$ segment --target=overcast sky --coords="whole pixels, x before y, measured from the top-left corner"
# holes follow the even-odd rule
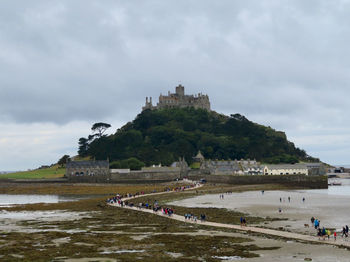
[[[78,138],[88,136],[93,123],[103,121],[112,124],[111,133],[127,122],[133,120],[140,111],[146,96],[152,96],[155,103],[160,93],[166,94],[168,90],[173,92],[176,85],[184,84],[186,94],[203,93],[209,95],[212,109],[223,114],[241,113],[251,120],[286,132],[288,139],[311,155],[331,164],[350,164],[350,118],[349,114],[350,82],[350,2],[346,0],[303,0],[287,1],[275,0],[165,1],[69,0],[65,1],[29,0],[0,1],[0,170],[22,170],[56,162],[63,154],[76,155]]]

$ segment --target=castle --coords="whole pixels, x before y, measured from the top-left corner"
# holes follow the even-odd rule
[[[184,86],[178,85],[174,94],[169,91],[167,96],[160,95],[158,104],[155,106],[153,106],[152,101],[152,96],[148,101],[148,97],[146,97],[146,101],[145,106],[141,110],[152,109],[150,110],[165,108],[174,108],[178,107],[180,108],[191,107],[204,109],[210,111],[210,104],[208,95],[204,95],[200,93],[197,95],[185,95]]]

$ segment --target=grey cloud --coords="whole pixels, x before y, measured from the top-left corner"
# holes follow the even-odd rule
[[[155,102],[160,93],[165,93],[179,83],[185,84],[187,93],[203,92],[209,94],[214,110],[228,114],[239,112],[253,120],[286,131],[296,138],[302,136],[300,129],[309,135],[321,133],[316,127],[320,125],[324,128],[331,126],[343,125],[348,126],[349,121],[347,99],[350,95],[349,84],[350,55],[347,51],[350,40],[349,15],[350,5],[349,1],[303,1],[283,2],[275,0],[237,1],[175,1],[81,1],[49,1],[39,0],[38,1],[4,1],[0,3],[0,120],[21,123],[33,123],[52,122],[62,125],[80,119],[88,122],[106,119],[117,119],[122,122],[132,120],[140,110],[146,96],[152,96]],[[305,123],[310,123],[304,131]]]

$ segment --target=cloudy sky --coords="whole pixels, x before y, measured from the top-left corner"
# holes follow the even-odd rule
[[[90,135],[90,129],[93,123],[103,121],[112,124],[111,133],[138,114],[148,95],[156,102],[160,93],[166,93],[180,83],[184,85],[188,94],[201,92],[209,95],[213,110],[224,114],[241,113],[251,120],[286,132],[289,139],[309,154],[331,164],[350,164],[350,118],[349,114],[350,80],[350,2],[346,0],[300,0],[290,1],[270,0],[172,1],[160,0],[156,1],[76,0],[59,1],[35,0],[0,1],[0,170],[22,170],[56,162],[63,154],[76,155],[78,138]]]

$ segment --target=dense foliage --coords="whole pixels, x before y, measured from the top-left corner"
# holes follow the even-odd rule
[[[114,161],[110,163],[110,168],[115,169],[122,169],[129,168],[132,170],[141,170],[141,168],[145,166],[145,164],[136,158],[132,157],[124,160]]]
[[[158,164],[168,165],[183,156],[190,164],[194,155],[200,150],[206,159],[235,159],[248,158],[271,163],[295,163],[301,160],[306,161],[319,161],[307,155],[305,151],[295,147],[293,143],[288,141],[285,134],[268,127],[251,122],[243,116],[238,114],[227,116],[205,110],[190,108],[176,109],[146,110],[139,114],[134,121],[126,124],[113,135],[96,138],[92,140],[82,138],[78,141],[80,146],[79,155],[89,155],[98,159],[110,159],[110,161],[116,161],[135,158],[147,165]],[[124,161],[122,166],[126,166]]]

